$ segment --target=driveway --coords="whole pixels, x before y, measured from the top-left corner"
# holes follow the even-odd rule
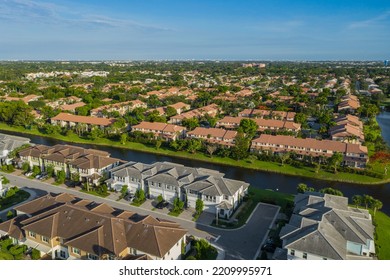
[[[185,215],[177,217],[169,216],[165,213],[155,210],[151,210],[150,202],[146,202],[145,206],[141,207],[132,206],[127,202],[123,200],[116,201],[109,197],[103,198],[80,192],[72,188],[68,188],[61,186],[54,186],[50,184],[36,180],[29,179],[23,176],[19,176],[0,172],[10,180],[10,184],[27,188],[34,192],[38,195],[42,195],[46,192],[59,193],[64,192],[69,193],[84,199],[93,200],[100,203],[106,203],[116,208],[136,212],[142,215],[150,215],[157,218],[174,221],[180,224],[182,228],[187,229],[189,234],[215,242],[217,246],[225,250],[225,259],[244,259],[249,260],[255,257],[273,222],[279,212],[279,206],[260,203],[255,209],[246,225],[238,229],[224,229],[216,228],[200,222],[194,222]]]

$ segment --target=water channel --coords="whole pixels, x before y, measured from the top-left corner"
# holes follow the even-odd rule
[[[110,147],[87,144],[76,144],[70,143],[70,144],[79,146],[107,151],[114,157],[129,161],[137,161],[145,163],[152,163],[158,161],[166,161],[181,164],[192,167],[202,167],[217,170],[224,173],[226,178],[246,181],[254,187],[264,189],[270,189],[276,191],[288,193],[296,193],[296,188],[299,183],[304,183],[311,187],[318,189],[325,187],[332,187],[341,190],[344,194],[350,198],[356,194],[367,194],[379,199],[383,202],[383,206],[382,211],[390,216],[390,183],[377,185],[365,185],[317,180],[313,178],[298,177],[260,171],[256,171],[237,167],[227,166],[187,159],[178,158],[153,154],[114,147]],[[64,144],[64,141],[20,133],[12,133],[12,134],[30,138],[32,143],[47,145]],[[390,113],[383,113],[378,116],[378,121],[382,128],[384,137],[390,146]],[[11,132],[3,131],[1,132],[11,134]]]

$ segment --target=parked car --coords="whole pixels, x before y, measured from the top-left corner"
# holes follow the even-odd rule
[[[126,197],[125,195],[123,199],[130,202],[133,201],[134,197],[134,195],[129,193],[128,195],[127,193]]]
[[[169,204],[169,203],[165,201],[162,201],[160,202],[156,205],[157,210],[158,209],[162,209],[168,206]]]
[[[26,172],[24,175],[28,177],[32,175],[34,173],[30,171],[31,172]]]

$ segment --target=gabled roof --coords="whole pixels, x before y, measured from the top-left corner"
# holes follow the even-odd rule
[[[280,233],[280,237],[283,241],[283,247],[301,251],[332,259],[346,259],[348,254],[347,247],[347,242],[352,242],[358,244],[366,245],[369,240],[373,240],[373,235],[374,229],[371,218],[368,211],[360,209],[352,209],[348,207],[348,198],[326,194],[314,193],[306,193],[304,194],[298,194],[295,199],[294,213],[291,218],[289,224],[282,228]]]
[[[156,219],[150,216],[140,216],[134,213],[126,211],[121,211],[105,204],[98,204],[77,198],[69,202],[53,204],[56,197],[49,195],[30,201],[27,208],[32,209],[37,213],[29,218],[25,215],[19,216],[0,225],[0,230],[20,240],[24,235],[25,230],[48,237],[60,237],[65,244],[99,256],[106,253],[118,255],[129,247],[153,256],[163,257],[187,232],[176,223],[168,221]],[[66,195],[58,195],[57,199],[66,200]]]

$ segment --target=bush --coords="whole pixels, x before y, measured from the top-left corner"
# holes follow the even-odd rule
[[[34,248],[35,249],[32,249],[31,255],[31,259],[36,260],[40,259],[41,258],[40,253],[40,251]]]
[[[156,199],[157,203],[160,203],[164,200],[162,195],[160,194]]]
[[[3,185],[6,184],[10,183],[10,180],[4,176],[2,178],[2,183]]]
[[[9,238],[6,239],[0,242],[1,246],[1,251],[5,252],[9,251],[8,250],[12,245],[12,240]]]
[[[14,216],[14,212],[11,210],[10,209],[7,213],[7,220],[9,220],[13,218]]]
[[[7,171],[10,172],[14,172],[15,171],[15,167],[11,164],[7,165]]]

